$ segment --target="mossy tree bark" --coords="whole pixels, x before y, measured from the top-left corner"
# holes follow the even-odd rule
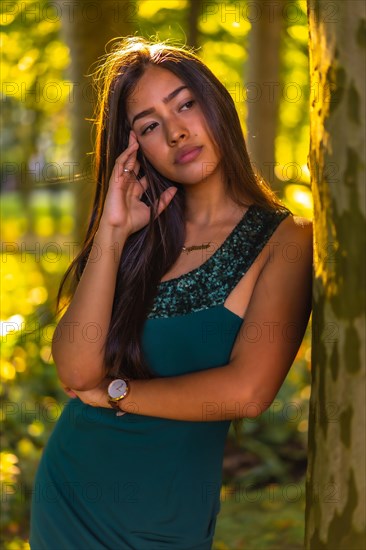
[[[314,199],[314,273],[313,308],[312,385],[309,415],[309,454],[308,458],[305,545],[306,549],[359,550],[366,547],[365,524],[365,286],[364,282],[365,234],[365,57],[366,35],[365,3],[356,1],[351,2],[308,0],[311,96],[309,165]]]

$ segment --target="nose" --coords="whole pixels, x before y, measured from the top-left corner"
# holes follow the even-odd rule
[[[167,141],[169,145],[173,146],[180,141],[186,139],[189,133],[187,127],[180,121],[176,120],[172,120],[166,123],[166,131]]]

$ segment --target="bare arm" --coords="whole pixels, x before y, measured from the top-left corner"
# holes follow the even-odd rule
[[[95,386],[106,376],[103,365],[104,347],[110,322],[119,260],[127,237],[118,229],[104,225],[100,225],[94,239],[93,246],[75,293],[66,312],[58,324],[52,341],[52,352],[59,378],[63,384],[72,388],[85,388],[85,381],[86,377],[91,387]]]
[[[229,364],[215,368],[179,376],[146,380],[132,380],[130,394],[120,402],[120,409],[131,413],[187,421],[214,421],[257,416],[269,407],[286,377],[301,343],[308,321],[311,309],[312,264],[312,225],[307,219],[297,223],[290,217],[281,223],[270,240],[273,245],[266,247],[267,260],[257,281],[244,320],[233,347]],[[100,400],[99,406],[108,407],[106,392],[107,383],[103,382],[98,391],[80,395],[81,399],[90,403]],[[249,327],[254,327],[259,337],[253,338]]]
[[[65,315],[61,319],[56,328],[52,343],[52,352],[60,381],[64,386],[77,390],[87,390],[95,387],[105,378],[104,358],[105,352],[104,347],[110,325],[117,273],[122,251],[128,236],[147,225],[150,218],[150,207],[139,199],[148,186],[145,176],[139,180],[130,176],[129,170],[139,170],[139,164],[136,160],[136,152],[139,146],[136,140],[130,137],[129,146],[116,158],[103,207],[103,212],[99,226],[94,238],[92,249],[74,295]],[[165,209],[175,195],[177,188],[170,187],[161,193],[157,216]]]
[[[181,376],[148,380],[132,380],[130,393],[121,403],[122,410],[148,415],[181,420],[202,421],[254,417],[264,412],[271,404],[288,373],[301,343],[308,321],[311,309],[312,255],[312,225],[306,219],[297,224],[290,216],[279,225],[271,240],[277,246],[267,247],[268,259],[257,281],[242,325],[233,348],[229,364],[224,366]],[[258,336],[254,339],[250,332],[250,327],[255,327]]]

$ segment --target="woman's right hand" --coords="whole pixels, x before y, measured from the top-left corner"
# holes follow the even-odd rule
[[[137,160],[137,151],[139,147],[135,134],[132,130],[130,134],[128,147],[117,158],[109,181],[109,185],[102,213],[101,223],[120,229],[128,236],[133,233],[144,227],[148,224],[150,217],[150,207],[140,200],[148,185],[145,175],[138,181],[134,174],[138,174],[140,168],[140,164]],[[176,187],[171,186],[161,194],[157,216],[165,209],[173,198],[177,190]],[[134,170],[132,172],[124,172],[124,169]]]

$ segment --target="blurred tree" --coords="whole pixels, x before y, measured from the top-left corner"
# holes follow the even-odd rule
[[[203,7],[202,0],[190,0],[189,8],[188,21],[188,38],[187,42],[189,46],[193,46],[195,49],[198,45],[198,32],[199,34],[198,26],[198,22],[200,15],[201,17]]]
[[[2,48],[1,70],[2,107],[0,112],[1,124],[1,164],[0,175],[2,187],[5,191],[20,190],[24,207],[28,206],[32,190],[36,186],[49,185],[50,180],[58,176],[62,163],[61,159],[67,148],[68,130],[63,111],[67,95],[67,84],[62,79],[63,71],[68,62],[68,50],[58,39],[60,23],[57,11],[47,0],[31,1],[27,2],[8,2],[2,4],[1,19],[0,40]],[[49,155],[52,145],[52,156]]]
[[[265,3],[257,0],[251,3],[251,29],[249,33],[249,47],[247,71],[247,85],[246,96],[249,104],[247,122],[247,142],[249,152],[255,166],[256,172],[261,174],[271,185],[275,191],[282,192],[282,187],[280,180],[276,177],[274,169],[275,165],[275,141],[277,130],[281,92],[281,85],[279,81],[281,57],[280,58],[281,40],[285,19],[284,0],[273,3]]]
[[[306,528],[305,542],[307,549],[335,549],[359,550],[366,547],[365,518],[365,361],[364,353],[365,337],[365,289],[364,282],[365,218],[365,59],[366,34],[365,2],[334,2],[331,15],[325,2],[309,0],[308,5],[311,90],[310,134],[310,167],[314,199],[315,221],[315,269],[313,325],[312,388],[309,415],[309,449],[307,479]]]
[[[71,52],[70,77],[74,85],[71,105],[72,135],[72,152],[73,158],[69,160],[75,163],[75,171],[83,177],[75,179],[72,183],[75,187],[76,198],[75,219],[75,241],[80,244],[85,235],[93,197],[91,190],[94,186],[92,169],[93,158],[91,154],[94,150],[91,121],[93,117],[96,102],[95,89],[89,75],[95,70],[94,66],[100,57],[106,54],[106,45],[113,38],[130,35],[133,28],[137,23],[137,4],[124,0],[105,0],[99,3],[86,0],[74,0],[66,3],[62,0],[57,0],[62,12],[62,35]]]

